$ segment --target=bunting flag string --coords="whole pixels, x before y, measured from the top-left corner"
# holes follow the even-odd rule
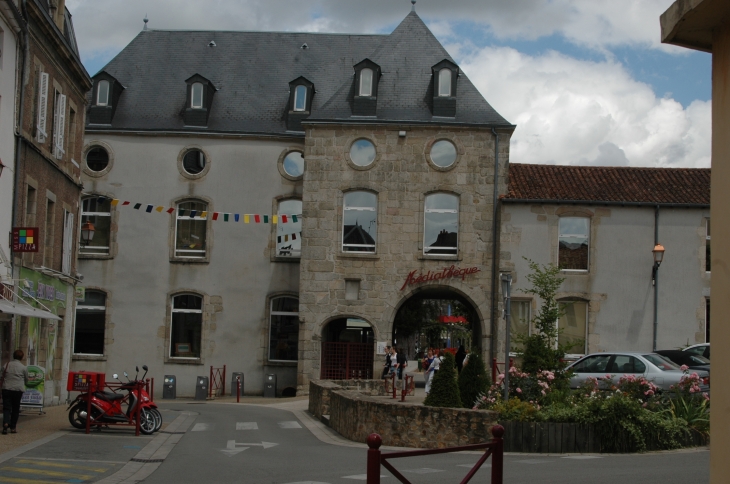
[[[294,241],[298,239],[301,239],[301,232],[297,232],[295,233],[294,233],[282,235],[277,236],[277,243],[287,242],[291,240]]]
[[[173,214],[177,212],[177,216],[197,220],[206,220],[210,217],[213,221],[230,222],[242,222],[245,224],[294,224],[301,222],[302,214],[278,214],[274,215],[264,214],[244,214],[224,212],[212,212],[171,207],[127,201],[100,196],[96,198],[98,203],[109,203],[114,207],[120,206],[124,207],[128,206],[136,210],[143,211],[149,213],[155,212],[160,213]],[[301,232],[297,232],[280,236],[277,238],[286,241],[301,238]]]

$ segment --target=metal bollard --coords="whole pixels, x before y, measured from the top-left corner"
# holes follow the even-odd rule
[[[236,388],[237,403],[240,403],[240,386],[241,382],[240,381],[240,377],[238,377],[236,378],[237,390]]]
[[[492,441],[497,445],[493,450],[491,458],[492,458],[491,482],[494,484],[503,484],[503,437],[506,429],[500,425],[496,425],[492,427],[491,432],[493,437]]]
[[[380,484],[380,479],[381,453],[379,449],[382,444],[382,439],[378,434],[374,433],[368,436],[367,440],[368,450],[367,459],[366,484]]]

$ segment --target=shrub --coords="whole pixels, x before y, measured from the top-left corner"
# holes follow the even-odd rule
[[[461,401],[465,408],[471,408],[475,405],[479,396],[487,391],[491,383],[490,379],[480,352],[474,349],[469,356],[468,362],[463,368],[458,377],[458,382]]]
[[[424,405],[438,407],[460,408],[462,405],[457,378],[454,355],[448,352],[444,352],[443,359],[439,370],[433,377],[433,381],[430,392],[424,401]]]

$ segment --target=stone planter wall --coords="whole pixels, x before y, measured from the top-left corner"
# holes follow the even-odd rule
[[[319,418],[323,415],[329,415],[329,426],[349,440],[365,443],[368,435],[374,432],[380,434],[384,445],[420,448],[439,448],[485,442],[491,438],[489,430],[495,423],[496,416],[493,412],[481,410],[458,409],[427,407],[417,404],[401,403],[385,398],[378,398],[353,390],[338,389],[334,381],[310,381],[310,412]],[[326,407],[330,414],[323,413]]]
[[[505,428],[504,443],[504,452],[535,453],[599,453],[604,452],[603,446],[593,427],[594,426],[569,423],[509,422],[499,422]],[[680,443],[682,447],[692,447],[708,445],[708,439],[697,432],[692,432]],[[658,450],[648,443],[647,451]],[[626,443],[630,441],[626,435]]]
[[[383,380],[313,380],[310,385],[309,412],[317,418],[330,414],[330,394],[333,389],[337,389],[354,390],[367,395],[378,396],[384,396],[387,394]]]

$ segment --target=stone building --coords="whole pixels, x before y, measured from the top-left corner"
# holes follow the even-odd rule
[[[93,78],[84,144],[82,218],[97,227],[93,242],[79,251],[79,270],[83,273],[86,299],[77,309],[73,367],[115,373],[146,362],[153,376],[176,375],[179,395],[192,395],[196,375],[207,375],[210,365],[244,373],[244,393],[262,393],[264,375],[277,374],[279,390],[307,389],[310,378],[369,377],[382,366],[376,347],[391,340],[400,306],[414,297],[454,298],[468,305],[478,342],[486,352],[492,347],[493,279],[497,270],[494,245],[496,197],[505,191],[510,137],[514,127],[491,108],[414,11],[389,35],[144,30]]]
[[[17,247],[36,251],[12,253],[13,279],[18,283],[10,302],[2,301],[1,312],[15,315],[13,324],[4,325],[1,337],[7,349],[20,348],[26,353],[25,363],[45,369],[45,401],[46,405],[66,399],[65,381],[70,359],[69,339],[73,325],[74,290],[77,279],[76,264],[79,200],[82,186],[80,165],[85,109],[85,95],[91,86],[91,81],[80,60],[70,15],[63,1],[28,0],[14,4],[19,7],[22,43],[16,66],[19,129],[16,135],[14,170],[14,202],[13,227],[23,227],[28,232],[18,234]],[[4,350],[3,361],[9,356]]]
[[[566,278],[556,295],[563,302],[566,314],[558,322],[560,343],[579,342],[568,351],[576,356],[601,351],[646,351],[675,348],[709,341],[710,327],[711,234],[710,229],[710,169],[683,169],[559,166],[511,164],[509,168],[509,190],[501,200],[501,268],[512,271],[511,330],[513,335],[525,334],[532,330],[527,323],[539,308],[540,301],[525,291],[530,288],[528,259],[541,264],[551,263],[562,268],[561,277]],[[655,274],[652,250],[657,243],[667,249],[663,260]],[[520,346],[512,339],[512,349]]]

